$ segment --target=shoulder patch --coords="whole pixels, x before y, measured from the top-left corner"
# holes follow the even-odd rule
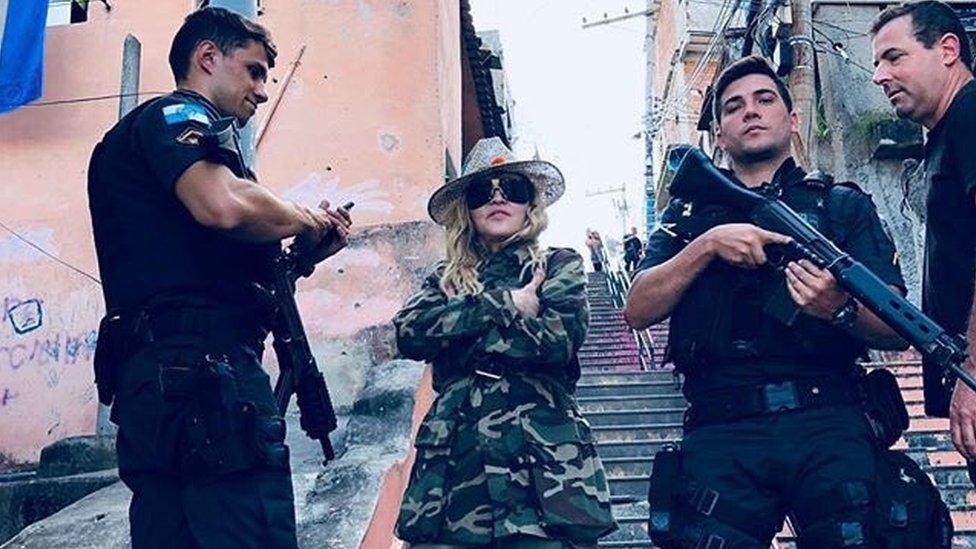
[[[212,124],[204,106],[192,103],[180,103],[165,106],[162,110],[165,120],[168,125],[172,125],[190,121],[194,121],[209,127]]]
[[[189,127],[184,130],[176,139],[177,142],[188,145],[199,145],[203,137],[203,132],[195,128]]]

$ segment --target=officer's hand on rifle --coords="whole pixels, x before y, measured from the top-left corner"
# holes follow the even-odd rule
[[[318,263],[331,256],[347,246],[351,223],[351,218],[348,211],[341,207],[336,210],[331,210],[329,201],[323,200],[319,205],[318,211],[329,220],[329,228],[321,234],[318,240],[301,242],[302,249],[309,261],[313,263]]]
[[[315,208],[311,208],[295,203],[295,207],[305,214],[307,224],[306,228],[295,236],[295,244],[303,253],[312,249],[331,231],[333,224],[332,220],[325,211]]]
[[[713,257],[718,257],[730,264],[737,267],[753,269],[759,267],[768,261],[763,247],[770,244],[787,244],[792,240],[787,236],[762,229],[754,225],[745,223],[716,225],[700,237],[704,238]]]
[[[829,271],[821,269],[806,259],[802,259],[798,262],[790,262],[785,270],[787,282],[787,288],[793,300],[805,314],[824,320],[831,320],[835,312],[847,302],[850,296],[839,287],[834,277]]]
[[[954,445],[959,452],[969,461],[976,461],[976,393],[961,381],[957,380],[951,399],[950,410],[950,428]],[[976,371],[976,366],[968,359],[962,366],[971,372]]]
[[[538,291],[542,283],[545,279],[545,272],[537,268],[531,281],[523,287],[510,292],[514,305],[521,315],[528,318],[536,317],[539,314],[540,304],[538,296]]]

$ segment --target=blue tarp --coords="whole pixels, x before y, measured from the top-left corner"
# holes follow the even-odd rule
[[[0,81],[0,113],[12,110],[41,96],[42,92],[44,41],[48,4],[48,0],[0,0]]]

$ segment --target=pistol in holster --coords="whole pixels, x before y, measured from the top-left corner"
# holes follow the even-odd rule
[[[656,453],[649,486],[648,499],[650,513],[648,521],[648,532],[652,540],[658,545],[665,548],[674,547],[677,542],[677,529],[675,523],[677,497],[681,488],[681,460],[682,452],[676,444],[668,444]]]

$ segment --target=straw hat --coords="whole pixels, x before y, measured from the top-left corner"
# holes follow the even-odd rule
[[[549,162],[539,160],[517,161],[512,151],[507,148],[499,137],[490,137],[478,141],[469,153],[464,163],[461,176],[446,183],[433,194],[428,203],[428,214],[437,223],[443,225],[447,222],[447,214],[454,201],[463,199],[466,188],[470,182],[493,172],[518,173],[528,178],[535,187],[537,200],[548,206],[557,201],[562,195],[565,189],[565,183],[562,175],[558,168]]]

